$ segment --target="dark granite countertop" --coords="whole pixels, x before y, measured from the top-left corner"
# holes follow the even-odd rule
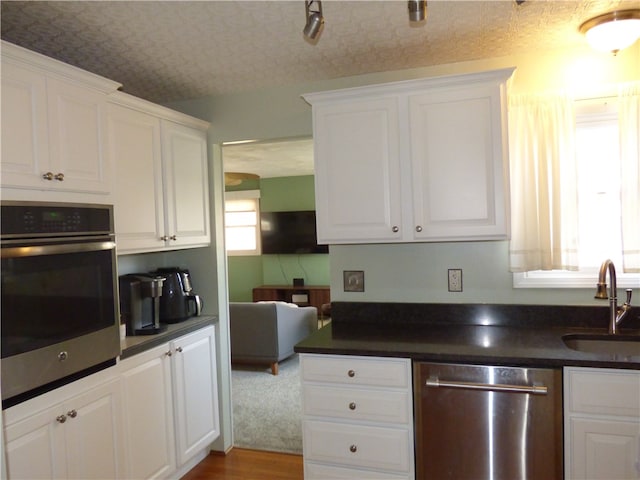
[[[332,307],[332,322],[295,346],[295,352],[310,353],[406,357],[420,361],[544,367],[581,366],[632,369],[640,369],[640,341],[637,355],[603,354],[586,353],[567,348],[562,339],[562,335],[574,333],[607,333],[608,307],[466,304],[416,304],[333,302]],[[625,320],[620,331],[623,335],[640,335],[640,308],[636,307]]]
[[[205,315],[193,317],[181,322],[172,324],[168,324],[166,330],[157,334],[150,335],[128,336],[123,340],[121,340],[121,353],[120,358],[124,359],[140,353],[172,340],[186,334],[216,323],[218,319],[218,316]]]

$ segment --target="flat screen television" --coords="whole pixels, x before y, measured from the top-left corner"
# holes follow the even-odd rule
[[[292,211],[288,212],[261,212],[261,241],[263,254],[303,254],[328,253],[328,245],[318,245],[317,240],[315,211]]]

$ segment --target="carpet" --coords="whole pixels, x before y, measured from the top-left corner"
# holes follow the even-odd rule
[[[299,357],[295,354],[279,364],[279,374],[275,376],[271,374],[270,366],[264,365],[232,365],[232,387],[234,446],[244,448],[302,454],[301,389],[299,371]]]

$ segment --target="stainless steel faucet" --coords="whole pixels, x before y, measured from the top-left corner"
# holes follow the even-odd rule
[[[615,334],[618,332],[617,328],[619,324],[631,308],[630,301],[631,303],[632,289],[626,289],[626,302],[619,308],[617,304],[617,284],[615,266],[611,260],[607,259],[602,264],[600,268],[596,294],[594,298],[601,299],[609,299],[610,307],[609,334]],[[608,296],[607,289],[606,276],[608,270],[610,278],[610,288]]]

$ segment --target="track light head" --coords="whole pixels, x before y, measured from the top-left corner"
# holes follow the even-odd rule
[[[306,23],[303,32],[305,37],[311,40],[316,40],[320,33],[324,24],[324,18],[322,14],[322,6],[320,0],[305,0]],[[318,10],[311,10],[312,3],[316,3]]]
[[[408,0],[408,6],[409,18],[410,22],[421,22],[427,18],[427,0]]]

